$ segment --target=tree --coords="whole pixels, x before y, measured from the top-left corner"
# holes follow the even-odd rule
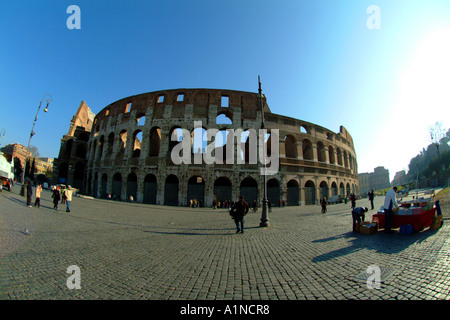
[[[29,147],[29,151],[31,155],[32,156],[37,158],[41,155],[40,154],[37,147],[33,146],[31,146]]]
[[[435,145],[437,149],[438,157],[440,160],[440,156],[439,145],[442,138],[445,137],[445,129],[443,126],[442,122],[436,122],[434,125],[429,128],[430,136],[431,143]]]
[[[416,156],[410,160],[408,174],[409,181],[413,181],[422,177],[420,176],[428,176],[433,170],[430,171],[429,164],[433,161],[431,167],[436,168],[436,163],[440,169],[445,164],[444,155],[445,151],[450,151],[450,128],[445,134],[445,129],[443,129],[442,123],[437,122],[434,126],[430,127],[430,138],[432,138],[432,143],[425,148]],[[439,170],[435,170],[437,174]]]
[[[34,174],[36,170],[35,159],[37,158],[33,158],[33,160],[30,171],[30,178],[33,182],[34,180]]]

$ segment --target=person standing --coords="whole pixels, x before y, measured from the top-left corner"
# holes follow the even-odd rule
[[[396,199],[397,186],[396,188],[395,186],[387,192],[385,198],[384,206],[385,218],[385,232],[388,233],[392,233],[391,226],[392,219],[393,213],[393,209],[399,207],[399,206]]]
[[[352,210],[353,229],[354,232],[356,232],[356,223],[361,224],[361,222],[365,220],[365,212],[369,211],[367,207],[357,207]]]
[[[66,190],[65,186],[62,186],[61,189],[60,193],[61,197],[61,204],[65,204],[66,198]]]
[[[31,181],[29,180],[27,180],[26,185],[26,191],[27,201],[27,205],[28,207],[32,207],[31,205],[32,199],[33,189],[32,191]]]
[[[58,210],[58,205],[60,198],[60,194],[59,190],[55,187],[54,187],[52,196],[54,205],[54,209]]]
[[[237,229],[236,233],[244,233],[244,216],[248,213],[249,209],[248,205],[244,200],[243,196],[239,196],[239,201],[236,202],[232,208],[231,207],[230,213],[235,221],[236,227]]]
[[[373,188],[370,192],[369,190],[368,197],[371,204],[371,210],[375,209],[374,208],[374,202],[373,204],[374,198],[374,191]]]
[[[36,192],[35,207],[38,206],[36,207],[40,208],[40,200],[42,189],[42,188],[41,184],[37,184],[39,185],[36,188]]]
[[[73,194],[71,186],[68,186],[68,187],[65,192],[66,198],[66,212],[70,212],[70,204],[72,200],[72,192]]]
[[[354,193],[351,193],[350,197],[352,209],[355,209],[356,205],[356,197]]]
[[[327,209],[328,202],[327,201],[325,197],[319,202],[321,202],[322,212],[322,213],[326,213]]]

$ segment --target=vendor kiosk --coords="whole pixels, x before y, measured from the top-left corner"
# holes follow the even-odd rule
[[[442,214],[440,207],[439,201],[434,202],[434,189],[432,193],[428,190],[423,192],[417,192],[410,194],[405,194],[401,196],[398,202],[399,204],[399,208],[395,209],[392,217],[391,228],[400,228],[400,233],[409,233],[421,231],[428,227],[431,229],[437,229],[441,227],[443,223]],[[384,208],[382,207],[377,213],[372,216],[372,223],[377,223],[379,229],[385,229],[385,219]]]

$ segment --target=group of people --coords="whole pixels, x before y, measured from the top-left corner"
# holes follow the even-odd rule
[[[66,188],[61,188],[61,192],[58,187],[54,186],[52,188],[52,195],[54,207],[53,208],[58,211],[58,205],[61,200],[61,204],[66,204],[66,212],[70,212],[70,204],[72,200],[73,189],[69,186]],[[24,185],[23,184],[24,190],[24,195],[26,191],[27,206],[32,208],[32,201],[33,189],[31,181],[27,179]],[[42,186],[43,185],[39,184],[36,186],[36,190],[34,206],[40,208],[40,202],[42,190]]]
[[[385,233],[394,233],[391,229],[391,225],[393,213],[394,213],[394,209],[399,207],[396,197],[396,193],[398,188],[394,186],[393,188],[389,190],[386,194],[383,209],[384,207],[385,219]],[[356,229],[356,225],[360,223],[365,220],[365,213],[370,210],[366,207],[358,207],[354,208],[352,207],[353,231],[357,230]],[[374,193],[372,189],[369,194],[369,199],[371,203],[371,209],[374,209],[373,201],[374,197]]]
[[[243,196],[239,196],[238,202],[226,201],[222,204],[214,200],[213,207],[215,208],[223,206],[225,208],[230,208],[230,214],[234,220],[237,228],[237,233],[244,233],[244,218],[250,209],[248,203],[244,200]],[[395,208],[399,207],[396,197],[397,187],[394,187],[386,193],[384,205],[385,219],[385,233],[392,233],[391,226],[392,216]],[[70,212],[70,204],[72,200],[72,195],[73,191],[71,187],[58,189],[60,188],[53,186],[52,189],[52,194],[54,209],[58,210],[59,202],[66,205],[66,212]],[[366,207],[356,207],[356,198],[351,196],[352,206],[353,231],[357,230],[355,225],[360,224],[365,220],[365,213],[370,210]],[[27,203],[27,207],[32,207],[31,204],[33,191],[31,181],[27,180],[24,186],[26,191]],[[34,206],[39,208],[42,189],[42,185],[40,183],[36,188],[36,197]],[[326,213],[327,200],[324,198],[320,201],[322,209],[322,213]],[[374,209],[373,201],[374,199],[374,193],[372,189],[368,194],[371,205],[371,209]],[[252,205],[253,212],[257,212],[257,205],[255,200]],[[270,201],[268,201],[268,208],[271,209]],[[193,202],[191,201],[191,207],[193,206]]]
[[[62,187],[60,191],[59,188],[53,185],[52,190],[52,195],[54,207],[55,210],[58,210],[59,201],[61,200],[61,204],[66,204],[66,212],[70,212],[70,204],[72,200],[72,197],[73,191],[70,185],[66,188]]]

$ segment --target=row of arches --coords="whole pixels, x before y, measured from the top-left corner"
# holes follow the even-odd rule
[[[148,173],[140,183],[136,174],[132,172],[123,178],[121,173],[115,172],[110,179],[106,173],[99,176],[96,172],[93,183],[93,195],[105,198],[107,194],[111,194],[113,199],[126,200],[131,195],[140,202],[151,204],[161,204],[175,206],[189,204],[190,200],[195,200],[202,206],[211,206],[213,200],[222,202],[231,201],[239,194],[244,196],[245,200],[251,204],[254,200],[260,205],[262,192],[258,183],[253,177],[247,177],[241,180],[238,185],[233,186],[232,180],[224,176],[216,178],[210,186],[201,175],[193,175],[188,179],[185,186],[175,174],[170,174],[163,180],[161,186],[155,174]],[[333,181],[330,186],[326,181],[322,181],[317,185],[313,180],[308,180],[302,185],[295,179],[288,180],[284,189],[277,178],[271,178],[266,183],[267,198],[274,207],[282,205],[295,206],[303,203],[307,205],[317,204],[319,199],[326,198],[336,195],[348,195],[356,192],[356,185],[342,182],[338,184]]]
[[[125,153],[127,149],[127,143],[131,140],[130,155],[133,159],[141,156],[145,142],[147,147],[146,156],[153,157],[159,157],[161,149],[162,132],[160,127],[154,127],[150,129],[148,141],[144,141],[142,129],[138,129],[134,131],[130,140],[128,138],[128,133],[125,129],[116,134],[113,132],[109,133],[107,137],[103,135],[92,141],[90,159],[94,161],[106,157],[110,157],[115,153],[119,155]],[[189,134],[191,150],[192,154],[197,153],[205,153],[207,144],[207,133],[204,127],[199,127],[192,130]],[[240,155],[244,161],[249,162],[249,152],[251,143],[257,143],[257,137],[251,136],[250,130],[244,130],[238,138],[244,147]],[[223,148],[222,156],[226,159],[226,151],[224,147],[227,143],[233,143],[234,136],[228,134],[227,129],[220,129],[214,137],[215,148]],[[171,128],[166,139],[168,139],[168,147],[167,152],[170,153],[175,146],[185,138],[182,133],[181,126],[175,126]],[[270,136],[270,132],[268,132],[265,138],[269,156],[271,143]]]
[[[326,147],[323,142],[319,141],[316,145],[317,153],[314,158],[314,150],[312,142],[308,139],[304,139],[298,143],[301,143],[302,160],[325,162],[354,170],[356,167],[356,158],[349,152],[338,147],[334,148],[331,144]],[[111,156],[114,152],[114,145],[119,144],[116,151],[120,154],[124,154],[127,146],[128,134],[127,130],[121,130],[117,138],[115,133],[111,132],[106,139],[103,135],[97,140],[93,141],[92,161],[100,159],[104,156]],[[206,129],[202,127],[193,129],[190,133],[190,142],[192,154],[197,153],[204,153],[207,145],[206,138]],[[156,157],[160,155],[162,135],[160,127],[153,127],[150,131],[147,146],[147,156],[152,157]],[[132,158],[137,158],[141,156],[143,145],[143,131],[139,129],[133,132],[131,140],[132,145],[130,149]],[[285,158],[299,159],[297,144],[297,139],[291,135],[286,135],[284,140],[285,148]],[[175,126],[169,131],[168,140],[168,152],[170,153],[175,145],[184,139],[180,126]],[[249,162],[249,145],[251,141],[248,130],[242,132],[240,142],[244,144],[245,148],[245,157],[243,149],[241,152],[241,157],[245,162]],[[230,141],[228,133],[226,129],[222,129],[215,135],[215,148],[221,148]],[[268,155],[271,154],[270,132],[268,132],[265,140],[268,150]],[[226,157],[225,148],[222,156]]]
[[[326,147],[322,141],[318,141],[316,145],[317,152],[316,157],[317,161],[322,162],[327,162],[327,158],[330,164],[335,164],[349,168],[353,170],[356,165],[356,160],[351,153],[338,147],[334,148],[331,144]],[[313,161],[315,157],[314,156],[313,146],[312,142],[308,139],[304,139],[299,142],[297,140],[293,135],[287,134],[284,139],[285,145],[285,156],[288,158],[298,158],[299,154],[298,153],[297,143],[301,143],[301,149],[303,160],[308,160]]]

